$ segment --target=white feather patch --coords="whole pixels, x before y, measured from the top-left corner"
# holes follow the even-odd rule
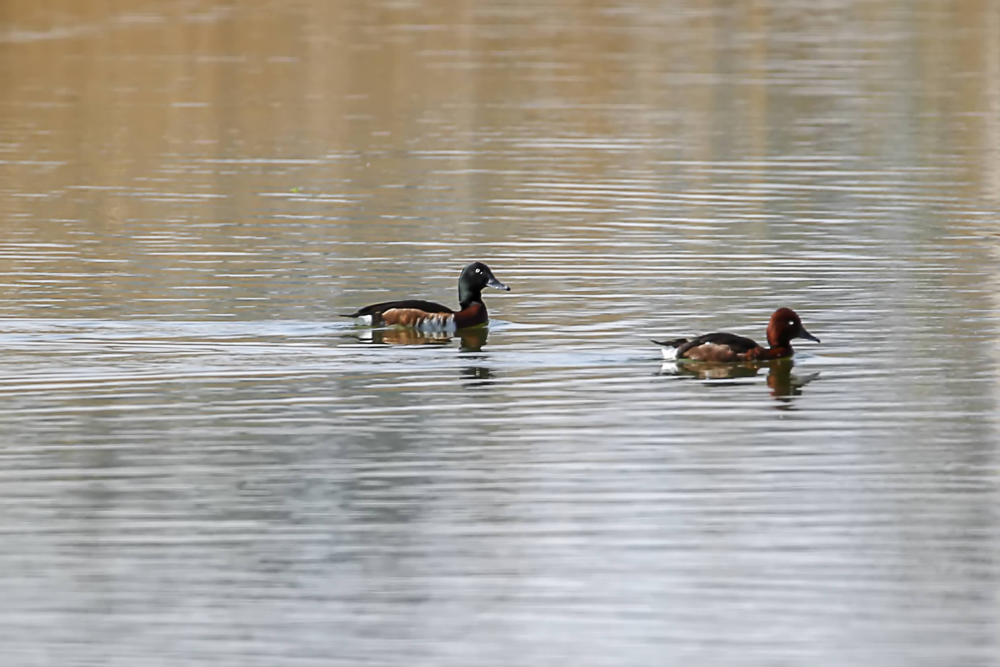
[[[371,325],[373,320],[372,315],[364,315],[357,318],[360,323],[364,325]]]
[[[678,351],[676,347],[671,346],[661,346],[661,352],[665,360],[675,360],[677,357],[677,353]]]
[[[453,317],[449,316],[447,317],[432,317],[423,321],[416,327],[418,331],[429,333],[454,333],[456,329]]]

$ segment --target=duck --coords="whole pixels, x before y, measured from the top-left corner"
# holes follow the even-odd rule
[[[377,326],[394,326],[413,329],[424,332],[439,332],[450,333],[488,323],[488,311],[482,299],[482,289],[489,287],[510,292],[510,287],[499,281],[485,263],[477,261],[465,266],[459,278],[459,310],[455,311],[444,305],[429,301],[412,299],[386,302],[366,306],[343,316],[359,320],[363,324]]]
[[[767,328],[767,340],[769,347],[764,348],[752,339],[729,333],[710,333],[692,339],[680,338],[664,341],[651,341],[661,347],[664,358],[668,360],[690,359],[707,362],[728,362],[765,361],[792,357],[794,353],[791,343],[791,339],[800,338],[820,343],[820,339],[808,332],[804,327],[798,314],[790,308],[780,307],[771,315]]]

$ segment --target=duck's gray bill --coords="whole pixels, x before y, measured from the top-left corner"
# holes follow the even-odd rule
[[[820,339],[811,334],[802,326],[798,337],[810,340],[819,343],[821,342]]]
[[[487,286],[497,289],[505,290],[506,291],[510,291],[510,287],[507,286],[499,281],[494,277],[491,276],[487,283]]]

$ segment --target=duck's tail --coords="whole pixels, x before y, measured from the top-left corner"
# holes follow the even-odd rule
[[[364,325],[371,325],[375,324],[373,315],[369,314],[363,314],[359,312],[349,314],[340,314],[341,317],[352,318],[356,319],[359,324]]]
[[[661,347],[661,351],[665,360],[676,360],[678,348],[688,342],[688,339],[684,338],[678,338],[666,341],[659,341],[651,339],[651,342]]]

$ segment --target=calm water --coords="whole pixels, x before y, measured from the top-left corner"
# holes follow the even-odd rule
[[[802,664],[997,665],[1000,652],[1000,2],[649,3],[499,2],[135,2],[130,10],[100,3],[7,1],[0,15],[0,665],[271,665]],[[444,341],[358,328],[335,314],[372,302],[411,294],[455,304],[458,271],[471,259],[486,260],[513,292],[485,294],[494,321],[487,333]],[[794,364],[725,375],[664,367],[648,338],[724,329],[757,337],[777,305],[794,306],[823,344],[802,343]]]

